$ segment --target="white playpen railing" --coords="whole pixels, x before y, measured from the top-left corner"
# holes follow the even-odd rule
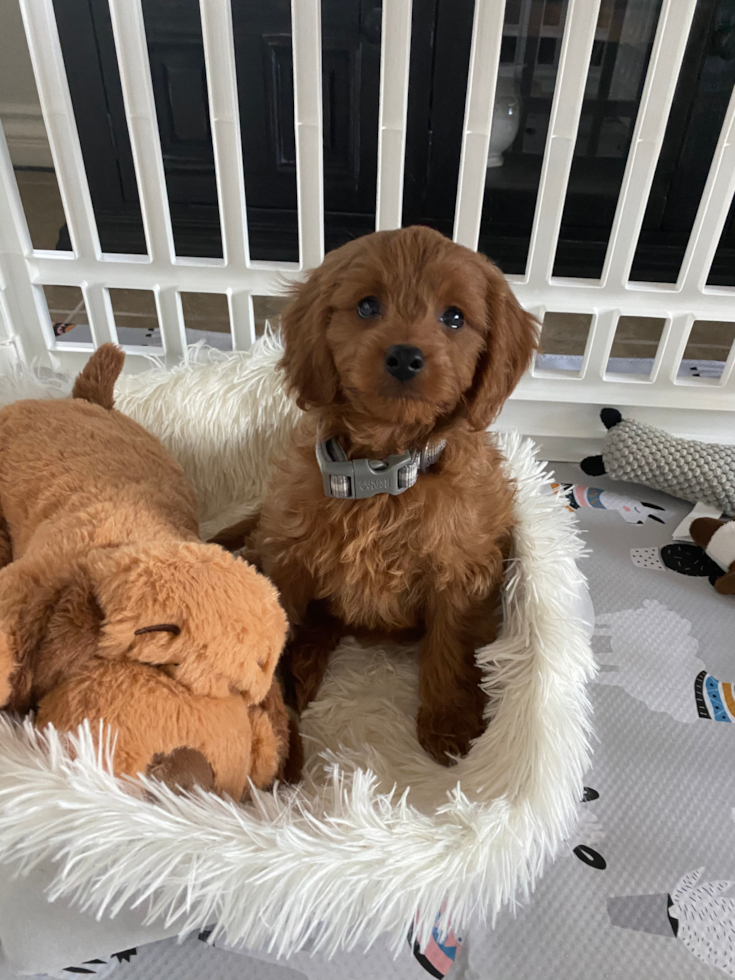
[[[230,0],[200,0],[212,136],[224,259],[178,257],[175,252],[140,0],[109,0],[126,114],[139,192],[148,255],[104,254],[101,249],[51,0],[19,0],[56,174],[68,222],[72,253],[33,249],[5,140],[0,135],[0,348],[12,359],[78,369],[90,354],[87,346],[55,341],[42,285],[80,286],[95,346],[117,338],[109,288],[152,289],[167,362],[187,357],[181,291],[225,294],[228,300],[234,350],[244,350],[255,340],[252,295],[276,295],[284,278],[293,279],[320,262],[324,254],[320,0],[291,0],[300,264],[253,261],[249,252]],[[611,403],[684,435],[735,443],[731,414],[735,409],[735,347],[719,379],[676,377],[694,320],[735,321],[735,289],[705,284],[735,189],[735,93],[731,98],[677,283],[657,284],[631,281],[629,276],[697,0],[663,0],[601,279],[554,278],[552,270],[601,0],[569,0],[525,276],[509,277],[522,304],[542,320],[547,311],[591,314],[592,320],[580,374],[534,368],[522,382],[500,421],[542,439],[555,458],[572,458],[593,449],[600,434],[597,409]],[[477,248],[505,4],[504,0],[476,0],[454,228],[456,241]],[[383,0],[376,217],[377,230],[401,226],[412,10],[412,0]],[[620,316],[660,317],[666,322],[649,377],[607,374],[608,359]],[[145,348],[128,348],[129,370],[147,365]]]

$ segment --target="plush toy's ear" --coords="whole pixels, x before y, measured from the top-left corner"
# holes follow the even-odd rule
[[[28,711],[31,682],[30,663],[45,633],[62,586],[47,583],[43,569],[21,559],[0,570],[0,707],[5,702],[12,711]],[[5,686],[12,686],[10,697],[2,698],[2,691]],[[9,673],[3,669],[3,662],[6,667],[9,661],[11,665]],[[12,685],[8,684],[12,673]],[[6,679],[3,683],[2,674]]]
[[[174,543],[162,546],[157,552],[155,547],[124,546],[119,548],[100,548],[92,550],[85,558],[84,568],[96,599],[103,614],[103,623],[99,638],[99,655],[112,659],[127,658],[146,663],[165,664],[176,659],[172,654],[169,641],[181,633],[181,623],[166,604],[161,602],[158,582],[154,582],[147,570],[153,567],[152,555],[159,552],[164,577],[167,570],[171,569],[171,582],[169,592],[174,593],[174,581],[181,545]]]
[[[326,338],[326,330],[330,320],[334,262],[328,254],[322,265],[310,272],[306,281],[296,286],[293,292],[291,301],[282,314],[280,321],[285,350],[280,364],[285,373],[289,390],[296,395],[297,404],[302,408],[329,405],[337,394],[338,376]]]
[[[486,272],[486,346],[478,361],[472,386],[465,397],[468,421],[474,430],[485,430],[494,419],[528,367],[538,343],[539,323],[522,308],[499,270],[488,260]]]
[[[580,462],[580,467],[585,474],[591,476],[599,476],[607,473],[602,455],[586,457]],[[600,418],[608,431],[623,420],[620,412],[613,408],[606,407],[601,410],[600,414]]]
[[[606,471],[602,455],[600,455],[585,458],[580,463],[580,467],[584,473],[590,476],[596,476],[605,475]]]
[[[616,409],[607,407],[602,409],[600,413],[600,418],[605,426],[605,428],[609,430],[622,421],[622,414]]]

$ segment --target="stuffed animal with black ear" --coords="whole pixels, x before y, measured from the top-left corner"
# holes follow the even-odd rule
[[[735,521],[722,521],[708,516],[695,519],[690,526],[690,535],[695,543],[704,550],[709,557],[723,570],[723,574],[713,582],[716,592],[725,595],[735,595]]]
[[[702,502],[718,506],[721,513],[735,514],[735,446],[704,443],[672,436],[660,429],[632,419],[623,419],[620,412],[612,408],[603,408],[599,416],[608,431],[604,441],[602,455],[585,458],[580,465],[585,474],[596,476],[607,474],[612,478],[642,484],[696,504]]]

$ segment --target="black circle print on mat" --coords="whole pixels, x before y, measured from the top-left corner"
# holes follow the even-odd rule
[[[723,571],[698,545],[682,543],[674,543],[661,547],[661,559],[667,568],[678,573],[694,577],[720,577]]]
[[[605,870],[607,866],[606,861],[597,851],[586,845],[578,845],[573,849],[573,853],[584,863],[598,870]]]
[[[605,858],[590,846],[585,844],[574,846],[573,853],[578,859],[587,865],[598,870],[605,870],[607,866]],[[599,792],[592,788],[585,786],[583,789],[582,803],[586,804],[599,799]]]

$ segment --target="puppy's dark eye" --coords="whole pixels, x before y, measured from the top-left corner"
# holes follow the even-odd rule
[[[451,307],[446,309],[440,318],[440,321],[450,328],[457,329],[464,325],[464,317],[461,311],[455,307]]]
[[[357,311],[360,317],[365,318],[371,318],[379,316],[381,312],[380,303],[376,298],[371,296],[361,299],[357,305]]]

